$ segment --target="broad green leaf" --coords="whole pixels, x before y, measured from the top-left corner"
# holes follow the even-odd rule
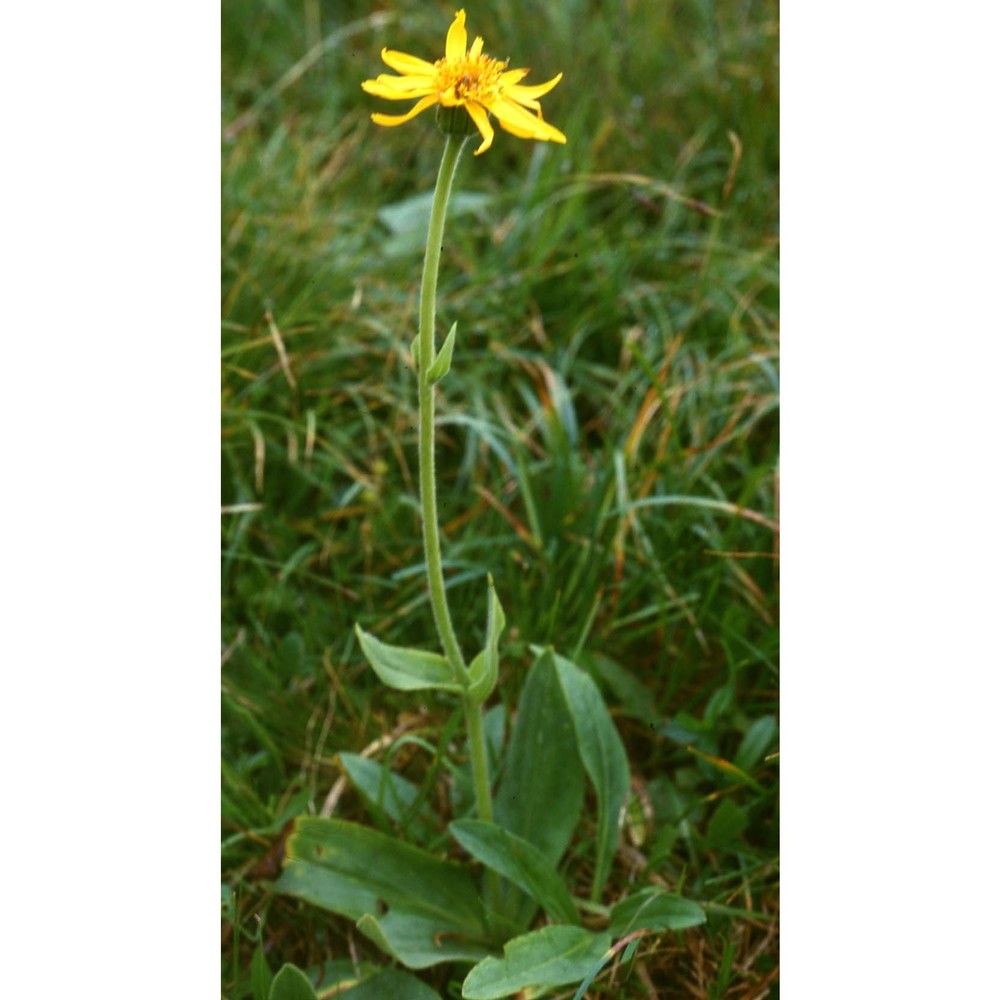
[[[557,864],[576,829],[583,798],[583,770],[576,752],[573,723],[565,702],[551,657],[535,660],[525,682],[505,759],[505,769],[496,795],[495,814],[497,824],[536,845],[551,864]]]
[[[757,719],[750,725],[733,758],[733,763],[747,773],[754,769],[762,759],[772,743],[777,730],[777,723],[774,715],[767,715]]]
[[[610,934],[594,933],[576,926],[548,926],[511,940],[505,945],[503,959],[490,957],[483,960],[470,971],[463,984],[462,995],[465,1000],[500,1000],[528,987],[555,987],[582,980],[589,975],[595,963],[603,961],[611,945]]]
[[[576,829],[583,798],[583,770],[576,752],[573,723],[560,687],[552,657],[537,659],[529,671],[522,693],[506,756],[504,773],[496,795],[495,814],[497,824],[536,845],[551,864],[557,864]]]
[[[386,969],[348,990],[336,994],[337,1000],[441,1000],[439,994],[412,974],[396,969]]]
[[[415,818],[412,811],[419,799],[420,791],[415,785],[376,762],[357,754],[341,753],[339,757],[352,783],[372,810],[382,813],[394,822],[403,825],[416,821],[421,836],[433,832],[433,815],[426,802]]]
[[[445,657],[437,654],[385,644],[356,625],[356,631],[362,651],[371,666],[385,685],[398,690],[442,689],[458,693],[462,687],[455,682],[451,669]]]
[[[634,930],[649,930],[653,931],[680,930],[699,925],[705,922],[706,916],[699,905],[676,894],[667,894],[656,888],[646,888],[620,901],[612,909],[608,930],[613,937],[620,937]]]
[[[439,932],[482,941],[487,935],[478,889],[468,870],[365,826],[334,819],[300,817],[287,843],[285,868],[274,888],[355,920],[367,914],[377,914],[385,908],[425,918],[436,925]]]
[[[554,653],[542,653],[542,659],[549,658],[554,664],[572,719],[581,760],[594,787],[597,798],[597,849],[591,896],[597,900],[607,878],[619,839],[623,807],[629,791],[630,777],[627,757],[623,744],[594,681],[583,671],[568,660]]]
[[[424,968],[447,961],[463,961],[474,963],[489,954],[490,950],[483,942],[463,937],[456,932],[442,929],[440,920],[402,912],[390,911],[383,916],[365,915],[357,923],[358,929],[390,956],[409,968]]]
[[[453,350],[457,328],[457,321],[452,326],[440,350],[427,371],[427,381],[431,384],[438,382],[447,374],[450,369]]]
[[[284,964],[275,977],[271,985],[269,1000],[316,1000],[316,993],[311,983],[304,973],[292,964]]]
[[[273,977],[264,954],[262,946],[258,943],[254,951],[251,963],[251,987],[254,1000],[269,1000]]]
[[[577,752],[573,724],[551,657],[541,657],[532,665],[524,685],[494,804],[494,817],[497,824],[536,846],[551,865],[557,865],[576,829],[583,801],[584,785],[583,769]],[[501,906],[502,911],[524,927],[535,910],[535,902],[519,893]]]
[[[554,921],[571,924],[579,924],[578,912],[561,878],[556,870],[534,845],[494,824],[477,820],[461,820],[450,824],[449,829],[453,836],[471,856],[513,883],[531,896]]]
[[[506,624],[506,618],[495,592],[492,576],[488,576],[488,588],[487,631],[485,648],[474,659],[469,667],[470,679],[469,696],[475,705],[480,705],[486,701],[496,685],[499,667],[499,656],[498,649],[500,636]]]

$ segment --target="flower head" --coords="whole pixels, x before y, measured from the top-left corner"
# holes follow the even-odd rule
[[[385,126],[395,126],[407,121],[434,105],[446,108],[464,107],[483,140],[474,153],[481,154],[491,146],[495,134],[488,117],[492,114],[504,130],[520,138],[566,143],[565,134],[543,120],[538,98],[552,90],[562,77],[561,73],[545,83],[533,86],[521,86],[520,81],[529,73],[527,69],[506,70],[507,64],[483,54],[483,39],[477,36],[468,49],[464,9],[458,11],[447,35],[444,57],[432,63],[401,52],[385,49],[381,53],[383,61],[402,76],[381,75],[361,85],[367,93],[390,100],[420,100],[406,113],[398,116],[376,113],[371,116],[374,123]]]

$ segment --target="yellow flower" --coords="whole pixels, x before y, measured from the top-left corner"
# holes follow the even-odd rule
[[[432,63],[401,52],[385,49],[381,53],[383,61],[403,76],[382,75],[361,85],[367,93],[390,100],[419,100],[406,114],[395,116],[377,113],[370,116],[377,125],[390,126],[402,124],[435,104],[445,108],[464,107],[483,138],[476,155],[485,152],[493,143],[494,131],[489,120],[489,113],[493,114],[503,129],[519,138],[566,143],[563,133],[543,120],[538,98],[552,90],[562,77],[561,73],[547,82],[534,86],[521,86],[520,81],[529,73],[527,69],[506,70],[507,64],[483,54],[483,39],[477,36],[468,51],[464,9],[458,11],[447,35],[444,57]]]

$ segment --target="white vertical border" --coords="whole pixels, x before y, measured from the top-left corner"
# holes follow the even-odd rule
[[[782,959],[785,996],[796,998],[986,996],[994,987],[989,962],[996,940],[997,867],[994,863],[999,651],[994,635],[998,613],[997,455],[1000,364],[997,100],[997,11],[985,4],[782,4],[782,512],[783,516],[782,617]]]
[[[214,3],[101,3],[6,4],[0,17],[0,96],[4,105],[0,186],[3,306],[2,477],[2,694],[0,700],[3,782],[5,990],[11,996],[65,989],[125,997],[210,996],[218,983],[218,505],[219,8]]]

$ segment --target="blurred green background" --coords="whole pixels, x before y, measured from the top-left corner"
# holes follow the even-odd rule
[[[494,3],[466,6],[469,36],[483,35],[487,53],[532,70],[528,84],[565,76],[543,102],[545,117],[568,135],[566,146],[521,141],[498,129],[493,148],[478,158],[465,151],[455,183],[439,285],[439,336],[459,322],[454,364],[439,397],[438,467],[445,559],[456,629],[470,651],[482,640],[488,572],[508,613],[498,700],[514,707],[534,643],[550,643],[598,679],[630,753],[635,795],[618,872],[621,885],[645,871],[709,906],[709,924],[640,954],[642,970],[607,995],[645,996],[642,974],[684,996],[777,996],[778,314],[778,7],[776,2]],[[433,60],[441,55],[454,4],[228,0],[223,6],[222,428],[223,720],[222,768],[223,992],[249,997],[250,954],[259,939],[273,970],[286,960],[313,968],[336,959],[380,960],[348,925],[269,893],[284,824],[300,812],[320,812],[342,774],[335,753],[359,750],[392,732],[432,733],[450,717],[448,698],[417,701],[380,688],[362,661],[352,630],[356,621],[388,642],[434,647],[434,630],[424,590],[416,489],[415,388],[410,359],[427,212],[443,142],[430,111],[398,129],[372,125],[370,112],[406,110],[362,93],[359,83],[383,71],[383,45]],[[405,748],[394,762],[418,778],[428,760]],[[349,788],[337,798],[337,815],[363,815]]]

